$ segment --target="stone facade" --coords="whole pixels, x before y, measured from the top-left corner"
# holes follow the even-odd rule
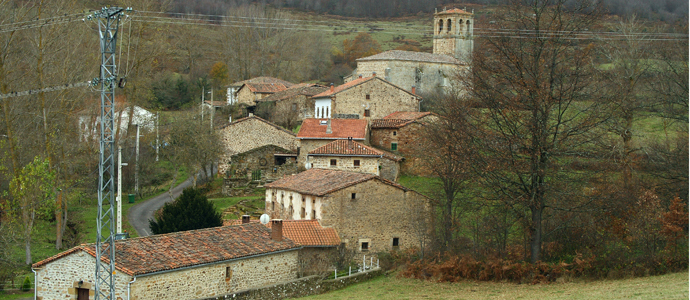
[[[466,62],[470,60],[471,54],[473,50],[473,44],[474,38],[473,33],[474,23],[473,14],[459,9],[444,10],[434,14],[434,26],[433,53],[450,55],[458,59]]]
[[[381,60],[374,60],[358,61],[355,72],[364,76],[371,76],[374,72],[379,77],[388,81],[408,91],[412,91],[414,85],[417,94],[433,93],[437,93],[450,88],[453,77],[460,71],[467,67],[452,63],[430,62],[407,60],[383,59]],[[404,109],[397,109],[398,111]]]
[[[390,181],[397,182],[399,176],[400,170],[400,162],[390,159],[384,157],[379,160],[379,176]]]
[[[323,96],[317,95],[313,97],[317,101],[330,98],[331,102],[331,109],[333,114],[357,114],[366,120],[382,118],[397,111],[419,111],[419,105],[420,97],[406,90],[377,77],[372,79],[362,78],[358,84],[356,81],[351,82],[352,86],[345,88],[330,95]]]
[[[219,132],[224,146],[224,150],[219,163],[219,170],[220,174],[224,174],[228,169],[232,156],[241,153],[260,147],[268,145],[274,145],[288,150],[297,151],[297,141],[295,134],[267,121],[255,116],[251,116],[246,118],[240,119],[220,129]]]
[[[401,165],[400,171],[404,174],[419,175],[427,175],[430,173],[424,167],[416,150],[422,145],[424,140],[425,122],[433,120],[434,116],[428,116],[421,119],[420,122],[413,122],[399,128],[372,128],[370,141],[373,146],[405,157],[405,161]]]
[[[355,172],[366,173],[377,175],[380,175],[379,170],[379,165],[382,160],[388,160],[378,157],[350,156],[323,156],[309,155],[307,163],[311,163],[313,168],[332,169]],[[330,164],[332,160],[335,160],[335,165]],[[359,166],[355,165],[355,161],[359,161]]]
[[[317,275],[321,275],[333,269],[333,258],[338,247],[303,247],[299,252],[300,276]]]
[[[232,156],[225,170],[225,176],[233,178],[246,178],[249,180],[253,180],[252,176],[254,172],[260,171],[260,181],[273,181],[287,174],[293,174],[298,172],[296,160],[296,156],[276,156],[276,154],[290,154],[292,151],[273,145],[268,145],[259,147],[246,152],[240,153]]]
[[[166,272],[149,275],[130,276],[123,273],[118,270],[115,275],[116,287],[116,299],[144,300],[149,299],[193,299],[213,297],[247,289],[262,287],[279,282],[289,281],[297,278],[298,264],[298,250],[294,249],[289,251],[190,268],[182,270]],[[90,297],[94,296],[94,288],[95,258],[83,251],[78,251],[47,264],[41,268],[37,269],[37,276],[38,280],[36,293],[37,299],[45,300],[60,299],[77,299],[77,289],[82,280],[81,288],[90,289]],[[130,284],[130,291],[131,295],[127,295],[128,284]]]

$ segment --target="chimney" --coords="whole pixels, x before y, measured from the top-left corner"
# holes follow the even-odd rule
[[[360,74],[359,73],[358,78],[362,78],[362,74]]]
[[[376,72],[372,72],[372,77],[376,77],[377,72],[376,74]]]
[[[250,223],[250,215],[243,215],[242,218],[242,224],[245,224]]]
[[[327,134],[331,134],[332,133],[331,124],[331,119],[328,119],[327,122],[327,127],[326,132]]]
[[[250,112],[249,114],[248,112],[248,117],[253,117],[254,114]]]
[[[281,219],[273,219],[271,222],[271,239],[279,242],[283,240],[283,228],[282,230],[283,224],[283,220]]]
[[[416,94],[416,87],[413,85],[411,89],[411,92],[412,94]]]
[[[334,85],[332,82],[330,85],[330,93],[333,93],[334,91]]]
[[[353,148],[353,139],[352,137],[348,137],[348,149],[352,150]]]

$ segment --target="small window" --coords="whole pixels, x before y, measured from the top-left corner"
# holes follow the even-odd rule
[[[397,145],[398,147],[398,144],[396,143],[391,143],[391,150],[393,151],[397,151],[398,149]]]
[[[397,131],[393,131],[393,136],[396,136],[397,135]]]
[[[314,210],[312,210],[312,215],[311,219],[316,219],[316,211]]]
[[[370,100],[370,95],[368,94],[366,94],[365,98],[367,99],[365,100]]]
[[[369,109],[365,109],[364,113],[364,117],[370,117],[370,111]]]
[[[271,209],[274,211],[275,211],[275,202],[272,201],[271,203],[272,207]]]
[[[361,251],[368,251],[369,249],[369,242],[362,242],[361,245]]]
[[[330,166],[337,166],[337,160],[335,159],[331,159],[330,162]]]
[[[395,247],[399,247],[399,239],[398,237],[394,237],[392,241],[392,246]]]
[[[360,165],[360,160],[354,160],[353,164],[355,168],[356,167],[359,167]]]
[[[306,212],[304,207],[302,207],[301,210],[300,215],[301,219],[305,219],[306,217]]]
[[[231,267],[226,267],[225,277],[226,279],[230,279],[232,278],[232,274],[233,272]]]
[[[351,199],[356,199],[356,193],[351,193]]]

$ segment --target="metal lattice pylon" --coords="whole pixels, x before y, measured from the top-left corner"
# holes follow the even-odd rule
[[[104,8],[87,17],[89,20],[94,19],[98,22],[100,41],[101,55],[100,78],[95,78],[92,82],[93,86],[100,87],[101,94],[99,175],[97,229],[97,237],[95,249],[96,255],[95,282],[95,299],[115,299],[115,284],[114,279],[115,265],[114,192],[115,165],[114,156],[114,128],[115,98],[114,90],[117,85],[116,43],[121,14],[125,9],[114,7],[112,8]]]

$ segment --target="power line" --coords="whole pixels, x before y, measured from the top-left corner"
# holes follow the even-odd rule
[[[90,86],[90,82],[79,82],[77,83],[66,84],[62,85],[49,87],[39,89],[35,89],[18,92],[13,92],[6,94],[0,94],[0,99],[4,99],[8,98],[31,95],[42,92],[49,92],[62,90],[80,87],[86,87]]]

